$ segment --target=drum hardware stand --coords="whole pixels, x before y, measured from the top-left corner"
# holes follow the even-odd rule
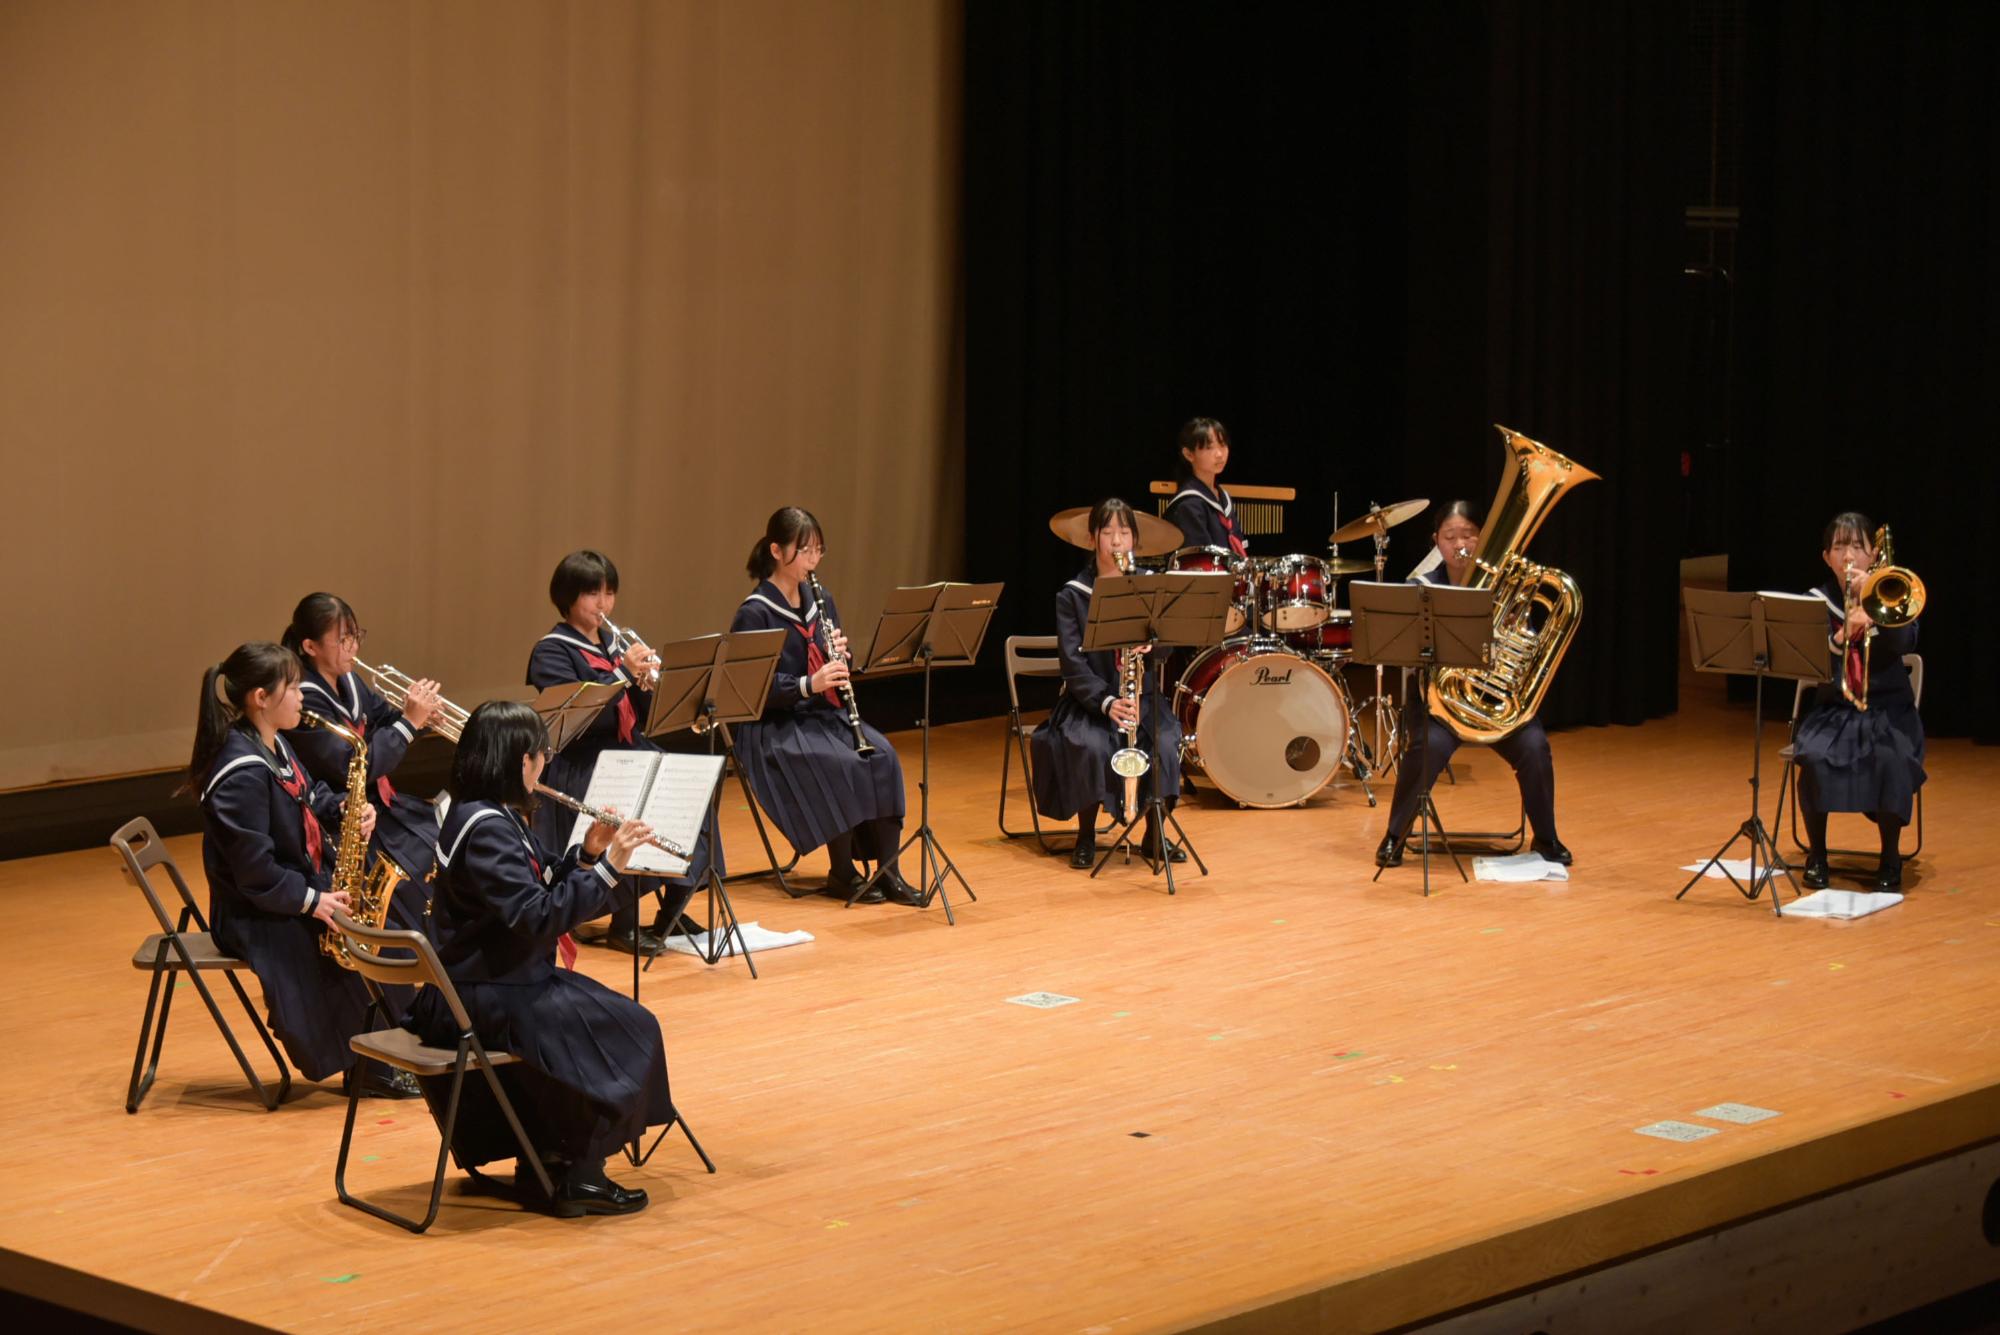
[[[1438,667],[1482,667],[1488,663],[1492,638],[1493,593],[1488,589],[1375,582],[1351,586],[1356,659],[1381,666],[1416,667],[1419,700],[1427,700],[1431,672]],[[1430,894],[1430,864],[1433,839],[1442,846],[1464,883],[1470,879],[1448,839],[1427,785],[1421,795],[1412,831],[1406,831],[1403,843],[1406,848],[1415,829],[1420,828],[1424,897]],[[1420,775],[1427,775],[1428,717],[1418,743]],[[1378,880],[1387,868],[1379,866],[1372,880]]]
[[[1108,575],[1097,578],[1090,600],[1081,647],[1086,652],[1147,649],[1149,671],[1157,672],[1162,647],[1206,648],[1222,642],[1234,578],[1221,574],[1177,572],[1144,576]],[[1158,862],[1140,851],[1152,874],[1165,873],[1169,896],[1176,894],[1169,827],[1205,877],[1211,873],[1162,796],[1157,756],[1160,689],[1156,680],[1150,705],[1150,736],[1146,755],[1154,778],[1147,801],[1123,821],[1090,873],[1094,880],[1115,853],[1130,849],[1130,833],[1143,813],[1151,816],[1160,841]]]
[[[1701,866],[1675,896],[1677,902],[1705,876],[1710,866],[1720,866],[1725,876],[1746,900],[1755,901],[1769,883],[1774,916],[1782,918],[1781,895],[1775,881],[1781,871],[1797,899],[1801,889],[1760,816],[1762,704],[1767,675],[1822,684],[1832,679],[1825,649],[1826,613],[1818,598],[1682,589],[1689,617],[1691,658],[1697,671],[1755,676],[1752,773],[1749,779],[1751,812],[1727,841]],[[1721,864],[1725,854],[1742,838],[1750,842],[1750,874],[1747,886]]]
[[[970,900],[978,897],[943,846],[930,822],[932,698],[932,667],[972,665],[976,658],[1004,585],[944,582],[925,586],[894,589],[877,625],[862,674],[879,675],[921,669],[924,682],[924,701],[921,719],[920,819],[916,830],[904,840],[894,859],[882,859],[869,876],[855,885],[845,905],[849,908],[913,846],[920,846],[919,909],[928,908],[934,898],[942,903],[949,926],[957,922],[946,889],[948,877],[955,877]]]

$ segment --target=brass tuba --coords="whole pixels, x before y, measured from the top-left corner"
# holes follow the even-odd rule
[[[1528,562],[1520,553],[1567,490],[1600,476],[1538,441],[1496,423],[1508,453],[1498,491],[1482,527],[1470,586],[1494,589],[1493,640],[1488,666],[1481,668],[1447,668],[1436,671],[1428,696],[1429,705],[1462,741],[1494,743],[1528,720],[1537,709],[1575,632],[1582,608],[1581,590],[1565,571]],[[1533,620],[1537,607],[1545,613],[1539,626]]]
[[[337,842],[336,863],[330,891],[348,893],[350,904],[348,916],[359,924],[379,931],[384,925],[392,896],[399,884],[412,878],[389,857],[377,855],[372,867],[368,866],[369,843],[361,834],[362,821],[368,806],[367,786],[368,748],[362,736],[348,727],[307,710],[301,714],[303,725],[326,730],[347,741],[351,749],[347,775],[347,798]],[[345,968],[355,967],[340,931],[329,928],[320,938],[320,950]]]

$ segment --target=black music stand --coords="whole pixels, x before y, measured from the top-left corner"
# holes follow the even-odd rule
[[[1490,588],[1435,586],[1421,582],[1399,584],[1360,581],[1349,584],[1355,662],[1415,668],[1418,702],[1427,702],[1431,670],[1441,667],[1476,668],[1487,666],[1490,656],[1494,594]],[[1463,881],[1470,881],[1438,818],[1430,787],[1426,785],[1419,802],[1417,820],[1422,829],[1423,894],[1428,897],[1432,837],[1441,843]],[[1427,775],[1429,719],[1427,704],[1414,726],[1419,726],[1419,775]],[[1372,880],[1379,880],[1384,868],[1379,866]]]
[[[932,669],[938,666],[970,666],[975,660],[1004,586],[1000,583],[974,584],[948,581],[924,586],[896,588],[889,594],[860,674],[878,676],[921,670],[924,678],[924,707],[919,723],[922,734],[919,825],[897,851],[897,859],[914,844],[920,844],[920,908],[927,908],[934,897],[942,902],[949,926],[956,922],[946,889],[947,874],[957,877],[968,898],[976,902],[978,897],[943,847],[930,823],[930,796]],[[851,907],[891,864],[886,858],[851,891],[846,904]]]
[[[1221,573],[1173,572],[1141,575],[1100,575],[1094,583],[1080,648],[1088,652],[1185,647],[1199,649],[1221,643],[1226,631],[1226,618],[1233,596],[1234,576]],[[1165,873],[1169,896],[1176,893],[1168,831],[1169,826],[1205,877],[1209,870],[1163,797],[1157,756],[1148,750],[1148,771],[1153,777],[1147,801],[1125,819],[1090,873],[1094,879],[1121,848],[1129,861],[1130,833],[1142,814],[1148,815],[1161,841],[1157,866],[1141,852],[1151,874]],[[1150,695],[1148,732],[1154,746],[1158,746],[1158,712],[1163,690],[1156,679]],[[1149,651],[1146,671],[1156,671],[1162,654]]]
[[[543,688],[529,704],[542,719],[549,737],[551,752],[559,752],[589,728],[603,708],[617,698],[626,688],[624,683],[572,682]]]
[[[781,629],[713,634],[671,643],[659,649],[660,675],[653,689],[653,706],[645,726],[645,736],[655,739],[686,730],[706,738],[708,755],[715,756],[720,734],[727,763],[735,764],[734,747],[726,732],[727,723],[753,720],[761,715],[785,636]],[[721,857],[719,804],[721,783],[711,791],[708,827],[713,833],[707,877],[706,931],[709,946],[699,957],[712,966],[722,959],[732,936],[754,980],[758,973],[717,865]],[[756,822],[774,873],[779,869],[759,816]],[[635,1001],[640,965],[635,951]],[[781,871],[778,876],[781,888],[786,888]],[[650,971],[655,955],[643,967]],[[717,933],[719,908],[722,931]]]
[[[1674,896],[1679,901],[1741,838],[1750,841],[1750,879],[1747,887],[1722,865],[1723,874],[1746,900],[1754,901],[1770,882],[1774,915],[1782,918],[1781,895],[1773,881],[1781,871],[1798,898],[1801,889],[1760,817],[1762,706],[1766,676],[1817,683],[1830,681],[1826,605],[1816,597],[1769,593],[1741,593],[1682,588],[1688,615],[1692,664],[1696,671],[1755,676],[1755,695],[1749,817]]]

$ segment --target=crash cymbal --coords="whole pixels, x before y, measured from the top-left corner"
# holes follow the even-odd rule
[[[1421,514],[1430,504],[1427,498],[1417,498],[1373,509],[1367,514],[1341,527],[1328,537],[1330,544],[1335,545],[1371,537]]]
[[[1150,557],[1171,553],[1186,544],[1180,529],[1172,523],[1156,516],[1135,510],[1137,525],[1135,556]],[[1079,507],[1059,512],[1048,521],[1051,531],[1058,537],[1071,545],[1087,551],[1093,548],[1088,526],[1091,507]]]

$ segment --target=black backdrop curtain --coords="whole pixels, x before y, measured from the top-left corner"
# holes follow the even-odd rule
[[[1678,510],[1679,189],[1688,138],[1675,79],[1685,16],[1641,3],[1467,4],[1410,8],[1168,6],[973,0],[966,25],[967,570],[1010,585],[994,634],[1048,632],[1054,591],[1082,560],[1047,534],[1047,515],[1115,493],[1141,504],[1148,481],[1171,477],[1177,424],[1198,413],[1223,418],[1237,442],[1226,480],[1298,486],[1283,537],[1259,539],[1256,550],[1324,553],[1337,488],[1343,515],[1410,495],[1490,500],[1502,461],[1494,421],[1541,439],[1606,477],[1563,502],[1530,551],[1576,576],[1590,610],[1543,714],[1550,723],[1636,722],[1674,707]],[[1418,524],[1397,531],[1390,569],[1400,578],[1428,543]]]
[[[2000,610],[1990,550],[2000,434],[1995,385],[2000,379],[2000,265],[1993,181],[2000,176],[2000,8],[1987,4],[1805,3],[1753,5],[1749,35],[1743,231],[1738,288],[1741,316],[1740,439],[1731,480],[1736,587],[1803,588],[1827,574],[1818,557],[1822,524],[1835,512],[1853,507],[1893,526],[1898,559],[1924,578],[1931,602],[1920,635],[1927,677],[1922,711],[1930,731],[1999,742]]]

